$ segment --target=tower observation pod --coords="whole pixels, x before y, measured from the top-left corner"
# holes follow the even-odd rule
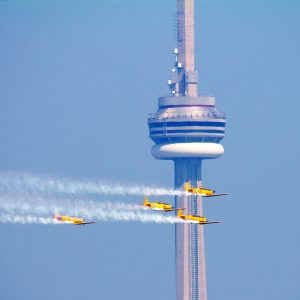
[[[151,151],[155,159],[173,160],[175,169],[175,188],[183,191],[185,182],[189,181],[192,187],[198,187],[202,186],[201,165],[203,160],[218,158],[224,153],[224,149],[220,142],[224,138],[226,121],[225,114],[216,109],[215,97],[198,95],[197,89],[198,79],[198,74],[195,69],[194,56],[194,0],[177,0],[177,47],[174,51],[175,61],[168,84],[170,89],[169,96],[158,98],[158,111],[150,115],[148,119],[149,135],[155,144]],[[207,300],[204,246],[204,226],[193,224],[187,224],[177,223],[175,227],[176,269],[176,300]],[[176,196],[176,207],[185,207],[188,213],[202,215],[202,196]]]

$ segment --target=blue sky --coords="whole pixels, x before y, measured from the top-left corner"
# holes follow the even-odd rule
[[[152,143],[148,137],[146,116],[157,109],[157,97],[167,93],[166,81],[173,63],[172,50],[175,46],[175,0],[61,1],[9,1],[0,1],[0,139],[0,171],[26,171],[31,173],[103,180],[116,183],[173,185],[172,162],[155,161],[150,154]],[[203,180],[206,185],[231,194],[225,199],[205,200],[205,214],[211,219],[221,220],[222,224],[205,228],[208,290],[209,300],[223,299],[292,300],[300,297],[299,249],[300,245],[298,186],[299,176],[299,126],[298,122],[300,91],[299,79],[300,59],[300,25],[298,1],[203,1],[196,2],[196,58],[200,79],[199,88],[203,93],[216,95],[218,109],[227,113],[227,134],[224,141],[225,155],[217,160],[203,162]],[[170,225],[110,222],[82,228],[68,226],[12,225],[0,225],[0,299],[49,299],[66,297],[74,299],[175,299],[174,226]],[[139,203],[140,197],[107,197],[108,200]]]

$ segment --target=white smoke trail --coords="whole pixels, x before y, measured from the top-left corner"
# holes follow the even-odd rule
[[[165,215],[154,213],[149,213],[134,211],[119,211],[115,210],[105,211],[101,209],[97,209],[94,211],[90,211],[83,209],[79,209],[78,212],[84,217],[98,221],[135,221],[145,223],[166,223],[173,224],[181,222],[181,219],[179,219],[173,215]]]
[[[179,196],[187,194],[187,192],[159,187],[139,186],[134,186],[118,184],[107,184],[95,181],[82,180],[82,181],[63,178],[56,178],[26,174],[14,173],[0,173],[0,192],[9,192],[35,194],[41,193],[46,194],[71,195],[84,196],[85,194],[94,195],[130,195],[167,196]]]
[[[29,215],[5,214],[1,213],[0,216],[0,223],[25,224],[42,224],[46,225],[51,224],[63,224],[59,222],[52,218],[48,218],[35,216]]]
[[[143,211],[148,210],[140,205],[133,204],[106,202],[100,202],[89,200],[81,200],[75,199],[75,200],[63,198],[56,199],[48,196],[47,197],[35,196],[9,195],[0,195],[0,211],[14,212],[17,211],[24,212],[28,213],[33,212],[40,215],[47,215],[50,213],[59,214],[60,212],[67,211],[68,213],[75,214],[81,212],[78,210],[86,210],[90,211],[94,210],[115,211]]]
[[[123,203],[99,202],[84,200],[56,199],[48,197],[37,197],[4,195],[0,195],[0,222],[30,224],[36,223],[43,224],[53,224],[58,223],[51,218],[56,214],[62,214],[81,217],[87,220],[84,221],[95,221],[99,222],[108,221],[134,221],[146,223],[167,223],[172,224],[180,222],[182,221],[176,217],[177,216],[154,213],[150,211],[146,211],[141,207],[137,205],[132,205]]]

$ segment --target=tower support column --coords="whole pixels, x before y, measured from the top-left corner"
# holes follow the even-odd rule
[[[177,297],[176,300],[207,300],[206,285],[205,256],[204,249],[204,227],[196,224],[185,224],[177,223],[175,229],[176,257],[176,293]],[[185,182],[190,181],[192,186],[197,187],[201,187],[201,159],[197,158],[179,158],[174,160],[175,168],[175,188],[183,191]],[[202,215],[202,197],[192,196],[176,196],[176,207],[183,207],[193,214]]]

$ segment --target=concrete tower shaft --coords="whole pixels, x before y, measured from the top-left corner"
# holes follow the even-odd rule
[[[176,266],[176,300],[207,300],[206,285],[205,256],[204,247],[204,227],[196,224],[175,224]],[[190,181],[193,186],[201,187],[201,159],[197,158],[178,158],[174,160],[175,182],[175,188],[181,190],[182,190],[185,182]],[[202,197],[192,196],[181,196],[176,198],[176,207],[185,207],[189,214],[202,215]]]
[[[152,148],[152,154],[156,159],[173,160],[175,177],[174,181],[176,189],[183,190],[185,182],[190,181],[193,188],[202,186],[201,166],[203,160],[217,158],[223,154],[224,149],[220,142],[224,137],[226,121],[225,114],[220,112],[215,108],[215,97],[198,95],[197,91],[198,75],[195,69],[194,47],[194,0],[177,0],[177,14],[178,44],[174,52],[176,56],[175,64],[172,69],[171,78],[168,82],[170,89],[170,96],[158,98],[158,111],[148,117],[149,135],[155,144]],[[176,267],[176,300],[207,300],[204,243],[204,226],[193,224],[183,224],[179,223],[175,225]],[[190,196],[176,196],[176,207],[185,207],[187,213],[192,214],[202,215],[202,197]]]

